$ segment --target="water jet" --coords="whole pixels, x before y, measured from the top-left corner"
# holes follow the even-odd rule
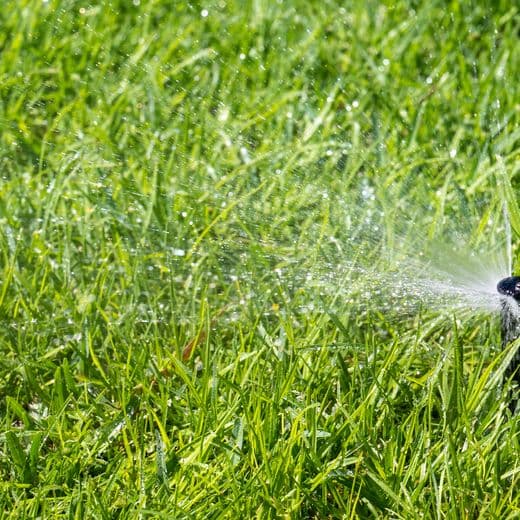
[[[504,348],[510,343],[520,338],[520,276],[512,276],[500,280],[497,285],[497,291],[502,295],[501,302],[501,326],[502,348]],[[511,379],[514,386],[513,391],[516,393],[520,387],[520,347],[513,357],[504,374],[504,381]],[[516,408],[518,398],[514,395],[510,403],[510,408],[513,413]]]

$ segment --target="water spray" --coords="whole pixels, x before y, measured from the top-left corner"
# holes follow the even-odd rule
[[[505,348],[507,345],[520,337],[520,276],[513,276],[501,280],[497,285],[497,290],[503,297],[501,300],[501,324],[502,348]],[[520,347],[513,357],[506,370],[504,376],[504,380],[511,379],[517,390],[520,386]],[[510,404],[510,408],[514,413],[516,406],[517,398],[513,398]]]

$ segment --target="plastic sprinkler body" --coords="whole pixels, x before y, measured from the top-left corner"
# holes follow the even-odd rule
[[[520,276],[513,276],[501,280],[497,285],[497,290],[503,297],[501,303],[501,326],[502,348],[504,348],[510,343],[520,338]],[[513,392],[517,393],[520,386],[520,348],[518,348],[504,374],[504,381],[511,379],[514,386]],[[518,398],[514,395],[509,405],[511,412],[515,411]]]

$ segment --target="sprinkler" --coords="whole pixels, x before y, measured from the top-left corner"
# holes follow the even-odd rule
[[[503,297],[501,303],[501,324],[502,348],[504,348],[511,342],[520,338],[520,276],[513,276],[501,280],[497,285],[497,290]],[[504,374],[504,380],[511,379],[517,391],[520,387],[520,348],[518,348]],[[510,403],[510,409],[513,413],[516,408],[517,398],[513,398]]]
[[[520,302],[520,276],[514,276],[505,278],[498,282],[497,286],[497,290],[500,294],[513,297],[517,302]]]

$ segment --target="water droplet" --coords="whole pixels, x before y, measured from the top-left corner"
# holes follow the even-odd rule
[[[251,161],[247,148],[246,149],[243,145],[239,150],[242,161],[247,164],[248,163]]]
[[[228,119],[229,115],[229,108],[227,107],[222,107],[219,112],[218,116],[218,120],[221,122],[225,122]]]

